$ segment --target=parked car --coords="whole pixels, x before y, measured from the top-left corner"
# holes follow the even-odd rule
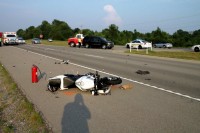
[[[194,47],[193,45],[191,49],[195,52],[200,52],[200,45],[194,45]]]
[[[87,36],[85,37],[84,38],[82,44],[82,46],[85,46],[87,48],[95,47],[99,47],[103,49],[110,49],[114,47],[114,43],[110,41],[109,41],[106,39],[102,37],[94,36]]]
[[[170,43],[157,43],[152,45],[154,46],[152,47],[157,48],[172,48],[174,46]]]
[[[25,44],[25,40],[21,37],[17,37],[16,42],[19,44]]]
[[[53,42],[53,41],[50,37],[48,40],[49,42]]]
[[[42,41],[38,38],[33,38],[32,40],[32,44],[40,44],[41,42]]]
[[[126,44],[125,46],[126,48],[130,48],[131,45],[131,48],[143,49],[144,48],[151,48],[152,47],[152,43],[146,41],[141,39],[137,39],[132,41],[131,42]]]

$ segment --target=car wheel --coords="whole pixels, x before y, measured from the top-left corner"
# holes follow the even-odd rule
[[[130,48],[130,46],[128,45],[126,45],[126,48]]]
[[[86,48],[90,48],[89,44],[86,44],[85,46]]]
[[[139,44],[138,49],[142,49],[142,46],[140,45]]]
[[[70,47],[75,47],[75,43],[73,42],[71,42],[70,45]]]
[[[195,47],[194,50],[195,52],[199,52],[200,50],[198,47]]]
[[[166,45],[164,45],[163,48],[166,48]]]
[[[102,49],[106,49],[108,47],[106,45],[102,45]]]

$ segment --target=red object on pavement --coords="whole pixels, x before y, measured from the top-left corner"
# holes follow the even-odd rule
[[[33,65],[32,68],[32,83],[37,83],[38,81],[38,74],[37,76],[38,67],[35,65]]]

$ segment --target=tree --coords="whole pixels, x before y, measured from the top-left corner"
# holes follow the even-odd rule
[[[120,40],[121,40],[119,44],[123,45],[127,43],[128,42],[130,42],[133,38],[133,32],[125,30],[121,32],[120,33]]]
[[[165,32],[161,31],[161,30],[158,26],[157,29],[154,31],[152,31],[151,36],[152,42],[154,43],[158,43],[167,42],[167,39],[166,41],[167,37],[164,35],[166,35]]]
[[[31,27],[27,28],[25,32],[26,32],[25,39],[35,38],[34,37],[34,33],[35,27],[33,26],[29,26]]]
[[[94,32],[89,29],[83,29],[82,32],[82,34],[86,36],[87,34],[89,36],[94,35]]]
[[[49,32],[49,36],[50,36],[54,39],[61,40],[65,40],[70,37],[71,37],[73,33],[72,29],[68,26],[68,24],[62,21],[57,20],[55,19],[52,23],[52,28],[50,34]]]
[[[73,31],[73,33],[74,35],[80,33],[81,31],[79,28],[75,28]]]
[[[122,30],[124,31],[119,31],[118,26],[114,25],[116,24],[112,24],[107,28],[103,29],[101,32],[95,31],[95,32],[89,29],[84,29],[82,30],[78,28],[76,28],[72,30],[68,24],[66,22],[55,19],[50,23],[45,20],[37,27],[31,26],[24,30],[20,28],[17,32],[17,35],[22,37],[25,39],[30,39],[35,37],[39,37],[39,35],[43,33],[44,39],[52,38],[56,40],[65,40],[70,37],[74,36],[76,34],[81,32],[85,35],[92,35],[105,37],[107,39],[113,41],[115,44],[120,45],[118,44],[123,45],[128,42],[135,39],[144,39],[151,42],[155,43],[162,42],[168,42],[173,43],[174,46],[185,47],[191,46],[195,44],[200,44],[200,30],[197,30],[193,32],[189,32],[181,30],[181,29],[176,31],[173,35],[171,35],[166,32],[161,30],[158,26],[156,30],[155,30],[150,33],[145,33],[145,34],[138,32],[135,28],[133,32],[132,31]]]
[[[191,43],[194,44],[200,44],[200,29],[195,31],[194,31],[191,36]]]
[[[116,44],[120,44],[119,33],[120,33],[117,26],[115,24],[111,24],[109,27],[109,29],[105,29],[102,31],[105,38],[106,38],[111,41],[112,41]]]
[[[36,38],[40,38],[40,34],[42,33],[39,27],[38,27],[34,29],[33,32],[33,37]]]
[[[43,21],[41,25],[39,27],[41,31],[41,35],[42,34],[44,39],[48,39],[50,37],[51,38],[49,35],[49,34],[51,31],[51,24],[46,21]]]
[[[20,37],[23,37],[25,39],[26,32],[22,29],[20,29],[17,31],[17,35]]]
[[[173,34],[173,41],[175,46],[181,47],[185,47],[190,46],[191,41],[190,43],[191,34],[190,36],[189,32],[185,31],[184,31],[180,29],[181,30],[179,30]]]

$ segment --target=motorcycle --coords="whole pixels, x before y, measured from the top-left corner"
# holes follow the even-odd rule
[[[90,91],[92,95],[105,94],[103,95],[111,94],[111,86],[114,85],[120,84],[122,83],[122,79],[119,77],[112,77],[114,76],[104,77],[102,79],[96,70],[96,73],[88,73],[84,75],[79,75],[67,74],[61,75],[51,78],[49,78],[49,82],[47,86],[48,90],[49,90],[52,92],[54,92],[58,90],[58,89],[63,90],[65,90],[75,86],[82,91]]]

